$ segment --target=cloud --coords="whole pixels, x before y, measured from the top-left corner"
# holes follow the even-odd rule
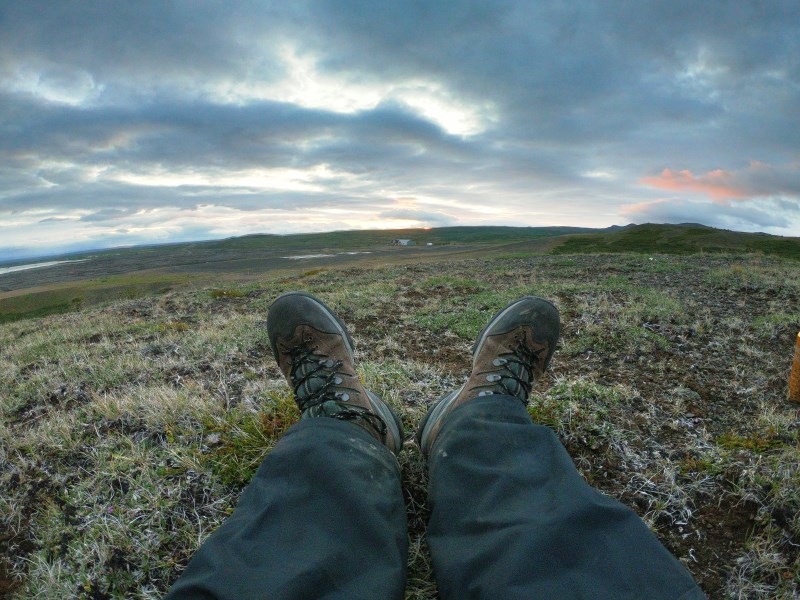
[[[783,228],[800,225],[800,202],[784,203],[779,209],[774,201],[767,200],[744,204],[739,203],[727,205],[705,201],[692,201],[670,198],[632,204],[623,207],[622,214],[631,221],[637,223],[653,222],[662,223],[700,223],[716,227],[747,231],[761,231],[772,228]]]
[[[397,209],[380,212],[378,216],[382,219],[391,220],[411,221],[420,226],[435,226],[439,227],[444,226],[450,226],[457,223],[457,219],[449,215],[439,212],[431,212],[409,209]]]
[[[791,206],[800,195],[797,116],[800,112],[800,29],[794,0],[774,0],[764,5],[712,1],[639,2],[634,10],[623,0],[550,3],[503,0],[411,4],[397,0],[299,0],[292,2],[195,3],[191,2],[59,3],[32,0],[0,6],[0,228],[8,247],[83,236],[102,245],[126,228],[129,241],[251,230],[254,224],[279,233],[402,221],[436,224],[456,215],[459,223],[607,225],[624,219],[629,206],[656,201],[666,190],[686,203],[647,209],[668,219],[683,212],[749,227],[772,221],[777,232],[800,234]],[[140,212],[156,209],[177,215],[161,230]],[[402,207],[386,199],[416,197],[419,205]],[[727,202],[751,206],[712,209]],[[225,227],[207,224],[213,214]]]
[[[723,202],[732,199],[751,199],[761,197],[791,197],[800,198],[800,163],[775,166],[753,160],[747,168],[736,171],[717,169],[696,177],[690,170],[675,171],[667,168],[658,176],[641,178],[640,183],[660,189],[693,193],[704,195],[718,202]]]
[[[694,176],[692,172],[688,170],[674,171],[670,169],[665,169],[659,176],[651,177],[646,177],[640,180],[644,184],[660,189],[675,191],[681,191],[698,192],[718,201],[734,198],[743,198],[747,196],[742,190],[736,188],[731,173],[720,169],[715,170],[698,177]]]

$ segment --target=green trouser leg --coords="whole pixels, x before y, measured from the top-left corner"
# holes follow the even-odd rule
[[[204,543],[167,596],[169,600],[225,598],[246,600],[258,598],[307,600],[315,598],[368,599],[398,599],[403,597],[407,556],[407,525],[398,464],[392,453],[356,424],[323,417],[302,420],[289,430],[265,459],[243,494],[235,511]]]
[[[427,534],[440,595],[443,600],[490,599],[694,600],[706,598],[688,572],[661,544],[634,512],[590,487],[581,477],[554,432],[546,427],[533,424],[524,406],[515,398],[504,396],[487,396],[476,399],[454,410],[447,418],[431,450],[429,495],[432,511]]]

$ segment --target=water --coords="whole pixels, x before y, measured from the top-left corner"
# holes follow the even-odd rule
[[[74,260],[54,261],[35,263],[21,265],[17,265],[9,267],[0,267],[0,276],[14,272],[33,269],[44,268],[66,263],[83,262],[90,259],[80,259],[78,260]]]
[[[280,258],[292,260],[308,259],[312,258],[316,258],[331,257],[339,255],[346,255],[369,254],[373,253],[369,251],[350,251],[348,252],[341,252],[334,254],[313,254],[293,256],[285,256]]]

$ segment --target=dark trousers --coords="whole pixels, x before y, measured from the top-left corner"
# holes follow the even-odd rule
[[[552,430],[532,423],[522,403],[510,397],[486,396],[469,402],[449,415],[431,450],[429,499],[432,509],[427,535],[441,598],[448,600],[475,598],[532,599],[603,599],[690,600],[706,598],[681,564],[664,548],[632,510],[588,487]],[[167,598],[389,599],[403,597],[407,552],[406,518],[397,463],[391,453],[355,424],[322,417],[303,420],[290,429],[263,462],[232,516],[204,543]]]

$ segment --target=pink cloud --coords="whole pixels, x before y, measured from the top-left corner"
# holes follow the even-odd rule
[[[639,182],[660,189],[682,192],[696,192],[706,195],[716,202],[723,203],[729,199],[740,199],[750,197],[748,193],[734,181],[736,177],[731,172],[720,169],[710,171],[697,177],[689,170],[676,171],[666,167],[660,175],[642,178]]]
[[[632,217],[639,215],[644,215],[652,213],[656,209],[663,207],[681,207],[685,206],[685,201],[678,199],[667,199],[663,198],[657,200],[640,202],[623,206],[621,212],[625,215]]]

